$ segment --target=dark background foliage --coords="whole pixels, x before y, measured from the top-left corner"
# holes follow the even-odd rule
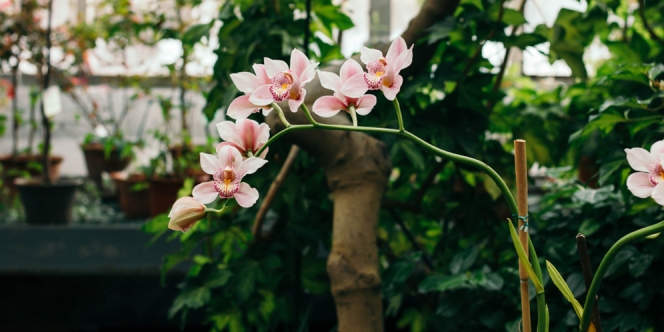
[[[453,16],[434,25],[417,44],[415,62],[427,64],[407,71],[400,98],[406,129],[441,148],[477,158],[493,167],[513,186],[512,138],[527,139],[529,164],[544,167],[531,175],[530,232],[543,266],[546,259],[556,266],[582,304],[585,294],[575,239],[577,232],[586,235],[594,269],[611,245],[625,234],[663,219],[662,209],[650,199],[635,198],[624,186],[630,171],[623,148],[648,147],[661,138],[664,115],[664,61],[663,1],[648,2],[647,7],[635,7],[620,1],[591,1],[585,13],[562,9],[552,27],[538,26],[531,32],[514,35],[504,28],[527,22],[519,10],[501,9],[501,0],[462,1]],[[450,161],[435,159],[407,140],[378,135],[390,148],[394,169],[381,211],[378,240],[387,330],[434,331],[515,331],[520,318],[517,261],[505,221],[510,214],[494,183],[482,173]],[[250,209],[231,208],[221,216],[212,216],[187,233],[167,235],[182,242],[181,251],[165,258],[164,273],[177,263],[188,262],[192,266],[170,313],[185,320],[190,310],[203,310],[212,330],[247,331],[306,331],[319,322],[335,321],[325,266],[331,235],[331,205],[322,171],[307,155],[301,153],[267,215],[266,238],[253,244],[250,231],[258,205]],[[247,70],[265,57],[286,59],[294,47],[302,48],[305,19],[294,19],[294,12],[304,12],[305,2],[227,1],[221,10],[220,44],[214,77],[216,85],[208,95],[207,117],[238,95],[228,74]],[[659,277],[663,272],[661,239],[639,242],[621,251],[599,290],[603,331],[647,331],[664,326],[659,307],[664,293]],[[546,88],[534,78],[503,74],[480,55],[485,41],[495,41],[521,49],[549,41],[549,60],[563,59],[572,69],[573,78]],[[570,305],[543,272],[552,331],[574,330],[579,322]],[[328,1],[315,1],[310,29],[334,37],[333,28],[346,29],[353,23]],[[262,193],[266,193],[290,147],[280,142],[270,147],[270,163],[248,179]],[[391,104],[379,97],[379,103],[369,117],[360,117],[360,126],[397,127]],[[583,58],[584,51],[594,40],[608,47],[611,57],[598,66],[596,75],[589,77]],[[338,47],[313,36],[310,55],[323,63],[341,57]],[[148,231],[164,234],[168,220],[164,215],[145,226]],[[609,19],[610,15],[635,21],[628,28]],[[430,50],[418,54],[417,48]]]

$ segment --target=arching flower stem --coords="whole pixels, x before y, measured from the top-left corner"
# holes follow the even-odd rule
[[[221,213],[226,209],[227,205],[230,200],[231,199],[226,199],[223,204],[221,208],[220,209],[206,208],[205,211],[207,213]]]
[[[282,122],[286,127],[287,128],[291,127],[291,125],[287,120],[284,115],[283,111],[277,103],[273,102],[271,105],[277,112],[279,117]],[[259,150],[262,152],[264,150],[263,148]],[[261,154],[256,154],[259,155]]]
[[[399,132],[403,133],[405,130],[404,128],[402,116],[399,101],[398,103],[398,98],[395,97],[393,101],[393,102],[396,112],[399,128]]]
[[[517,205],[513,195],[506,184],[496,171],[482,161],[469,157],[449,152],[436,147],[406,130],[401,131],[397,129],[380,128],[372,127],[357,127],[345,125],[333,125],[318,123],[307,125],[292,125],[279,132],[269,139],[262,148],[254,154],[260,155],[263,150],[288,132],[315,129],[351,131],[380,134],[389,134],[407,138],[419,145],[428,151],[440,157],[474,167],[488,174],[500,189],[506,200],[509,208],[512,213],[517,213]]]
[[[593,277],[593,279],[587,293],[585,302],[583,307],[584,309],[581,319],[580,326],[580,331],[587,331],[589,326],[591,317],[596,296],[601,282],[608,269],[616,256],[621,249],[628,244],[634,241],[643,239],[648,236],[654,234],[664,231],[664,221],[632,232],[624,236],[612,246],[602,260],[598,269]]]
[[[311,113],[305,104],[303,102],[300,107],[303,111],[308,120],[315,126],[319,126],[320,124],[316,121],[315,120],[311,114]]]

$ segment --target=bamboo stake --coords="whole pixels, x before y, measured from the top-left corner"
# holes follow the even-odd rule
[[[526,224],[528,218],[521,218],[528,216],[528,201],[527,203],[528,191],[526,153],[526,141],[519,139],[514,141],[515,151],[515,165],[517,192],[519,239],[528,256],[528,236]],[[526,270],[519,260],[519,274],[521,294],[523,332],[530,332],[531,328],[528,277]]]

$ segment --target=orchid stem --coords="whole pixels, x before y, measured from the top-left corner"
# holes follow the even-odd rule
[[[358,125],[357,116],[356,111],[354,106],[350,106],[349,108],[349,112],[352,120],[352,123],[353,127],[357,127]]]
[[[283,130],[276,134],[267,141],[265,145],[258,150],[254,155],[259,155],[276,140],[290,132],[313,129],[317,128],[331,130],[353,131],[360,132],[382,134],[389,134],[407,138],[434,154],[447,159],[477,168],[487,173],[500,189],[506,200],[509,208],[512,213],[517,213],[517,205],[513,195],[506,184],[496,171],[483,162],[473,158],[449,152],[438,148],[407,131],[402,132],[396,129],[369,127],[357,127],[345,125],[331,125],[318,123],[315,125],[293,125]]]
[[[272,103],[271,105],[277,112],[279,117],[282,122],[286,127],[287,128],[291,127],[291,125],[286,119],[282,109],[276,103]]]
[[[396,112],[399,127],[399,131],[400,133],[404,133],[405,131],[402,116],[401,112],[400,105],[396,96],[393,102]]]
[[[315,126],[319,126],[319,123],[315,121],[313,117],[308,109],[304,103],[300,105],[300,107],[303,111],[310,122]]]
[[[219,209],[207,208],[206,206],[205,213],[222,213],[225,209],[227,206],[227,205],[231,199],[230,198],[225,200],[221,208]]]
[[[583,308],[583,312],[580,325],[580,331],[587,331],[590,323],[593,310],[592,310],[601,281],[618,252],[626,245],[634,241],[642,239],[650,235],[664,231],[664,221],[658,223],[635,231],[624,236],[611,247],[602,260],[599,267],[594,276],[590,287],[588,290]]]

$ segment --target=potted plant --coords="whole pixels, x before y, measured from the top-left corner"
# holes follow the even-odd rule
[[[14,181],[17,177],[38,176],[42,174],[44,170],[40,162],[40,156],[33,151],[34,145],[34,139],[37,127],[35,119],[36,104],[39,97],[39,90],[34,88],[29,91],[30,101],[30,109],[29,118],[26,122],[22,117],[22,113],[18,105],[17,95],[19,87],[18,81],[20,73],[19,64],[27,59],[22,59],[22,54],[29,52],[39,54],[38,48],[42,47],[38,42],[44,31],[36,24],[38,19],[35,12],[43,8],[35,1],[23,1],[20,8],[9,6],[0,13],[1,22],[0,29],[0,53],[0,63],[4,63],[10,70],[11,81],[6,85],[6,95],[11,105],[11,130],[12,136],[11,153],[0,157],[0,164],[3,170],[2,175],[3,185],[9,189],[9,201],[13,198],[16,192]],[[30,124],[30,132],[27,146],[23,149],[19,149],[19,131],[22,123]],[[50,178],[57,178],[59,174],[59,167],[63,159],[58,156],[49,156],[49,162]]]
[[[49,0],[46,12],[48,17],[45,31],[41,33],[43,38],[35,38],[35,46],[32,60],[37,66],[37,77],[41,77],[42,93],[40,108],[42,129],[44,133],[42,144],[43,149],[41,157],[42,167],[44,171],[42,177],[29,179],[21,178],[15,180],[21,201],[26,211],[26,222],[33,224],[67,224],[71,219],[73,198],[78,187],[82,184],[82,180],[68,179],[55,179],[49,170],[51,167],[50,163],[51,135],[52,118],[59,110],[59,89],[50,87],[51,71],[51,40],[52,0]],[[37,4],[30,1],[30,5]],[[26,2],[23,3],[25,9]]]

